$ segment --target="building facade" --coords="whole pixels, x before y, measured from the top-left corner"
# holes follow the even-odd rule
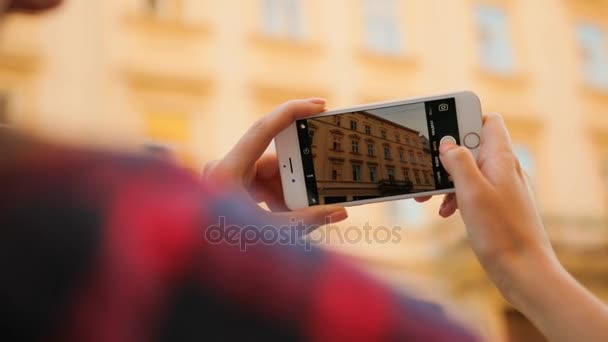
[[[319,195],[322,204],[336,203],[385,197],[433,190],[435,187],[429,141],[419,132],[367,112],[357,112],[351,114],[324,117],[309,120],[309,131]]]
[[[44,17],[13,16],[6,21],[0,39],[0,126],[13,126],[50,139],[131,151],[168,151],[182,164],[198,170],[205,161],[223,156],[254,121],[287,99],[325,96],[331,108],[467,89],[474,90],[481,98],[485,111],[502,113],[523,167],[530,175],[541,215],[561,258],[573,274],[604,300],[608,300],[608,254],[608,114],[608,5],[606,1],[555,0],[516,1],[498,0],[463,0],[445,1],[407,0],[119,0],[89,1],[67,0],[61,9]],[[534,340],[534,328],[503,301],[484,275],[467,245],[465,230],[458,218],[444,220],[435,215],[441,199],[435,198],[423,206],[409,200],[350,209],[345,227],[400,226],[406,230],[399,244],[329,242],[327,247],[353,256],[373,274],[415,295],[440,303],[457,303],[456,316],[468,318],[466,323],[488,341]],[[343,147],[346,153],[353,147],[345,121]],[[341,177],[352,177],[351,172],[346,163]],[[362,142],[360,152],[365,159],[367,146]],[[358,127],[361,140],[365,141],[363,127]],[[376,145],[378,156],[382,157],[381,145]]]

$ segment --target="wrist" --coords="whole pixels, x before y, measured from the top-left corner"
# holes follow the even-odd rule
[[[570,275],[560,263],[556,256],[552,252],[534,256],[528,255],[522,255],[505,267],[503,281],[499,288],[505,297],[512,305],[525,314],[535,311],[542,306],[546,299],[547,291],[547,286],[555,287],[569,283]]]

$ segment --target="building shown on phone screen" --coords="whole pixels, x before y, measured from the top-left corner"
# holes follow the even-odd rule
[[[435,188],[429,142],[420,132],[367,112],[357,112],[338,116],[328,116],[309,120],[309,128],[318,190],[321,203],[325,204],[392,196],[429,191]]]

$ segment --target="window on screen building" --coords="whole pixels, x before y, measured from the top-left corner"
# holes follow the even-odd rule
[[[352,165],[353,181],[361,181],[361,165],[357,164],[354,164]]]
[[[508,20],[506,12],[501,8],[494,6],[482,5],[477,8],[476,13],[476,19],[478,28],[480,49],[480,62],[483,69],[502,74],[508,74],[514,72],[514,61],[512,45],[509,30]]]
[[[370,181],[373,182],[377,182],[377,168],[374,166],[370,166],[369,169],[370,177]]]
[[[265,34],[272,36],[291,38],[301,38],[303,35],[303,29],[302,20],[303,22],[302,8],[303,2],[300,0],[262,0],[263,22],[263,29]]]
[[[589,24],[580,24],[577,28],[576,33],[582,59],[582,70],[585,81],[591,86],[608,89],[608,54],[606,42],[606,36],[603,30],[597,26]]]
[[[375,156],[375,148],[373,143],[369,143],[367,144],[368,156],[373,157]]]
[[[398,7],[398,0],[362,0],[363,2],[365,29],[365,42],[368,49],[375,52],[386,54],[397,54],[401,53],[403,48],[402,44],[403,40],[400,24],[400,20]]]

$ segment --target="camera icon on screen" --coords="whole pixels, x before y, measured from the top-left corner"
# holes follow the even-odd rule
[[[439,105],[438,108],[440,112],[445,112],[449,110],[449,105],[444,103],[443,103]]]

